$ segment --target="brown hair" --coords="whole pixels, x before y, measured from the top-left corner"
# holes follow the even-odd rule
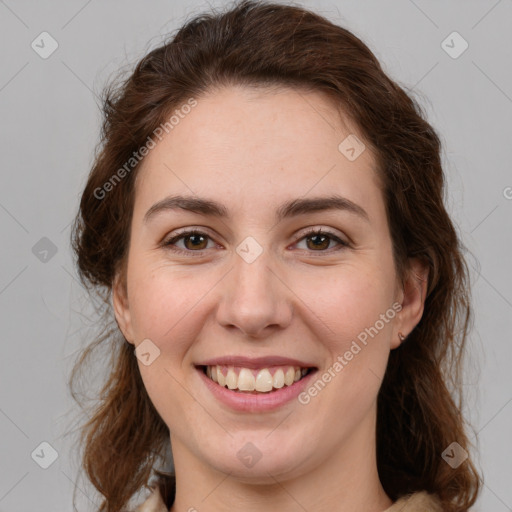
[[[261,2],[243,1],[225,12],[199,15],[185,24],[169,41],[145,55],[128,78],[112,84],[104,90],[101,145],[83,193],[73,229],[72,242],[82,283],[99,294],[104,304],[102,312],[110,327],[97,340],[86,348],[76,363],[70,379],[71,391],[77,372],[95,347],[104,342],[111,351],[111,373],[100,394],[101,401],[82,430],[83,465],[91,482],[105,498],[100,511],[117,512],[148,482],[153,470],[167,506],[172,505],[175,489],[174,475],[153,468],[169,446],[169,430],[153,406],[143,384],[133,350],[115,325],[109,301],[114,277],[125,262],[129,240],[137,165],[99,198],[98,192],[146,141],[159,125],[166,122],[173,110],[188,99],[224,85],[300,87],[327,94],[355,122],[368,145],[375,149],[393,245],[394,259],[398,275],[403,279],[408,268],[407,257],[419,257],[429,265],[428,288],[423,317],[404,343],[392,352],[378,398],[376,443],[378,472],[384,489],[392,500],[421,489],[438,495],[446,512],[465,512],[476,500],[482,481],[470,458],[453,470],[440,455],[454,440],[469,453],[470,445],[462,412],[462,356],[472,320],[469,275],[461,243],[443,203],[444,185],[440,140],[416,101],[386,75],[368,47],[351,32],[301,7]]]

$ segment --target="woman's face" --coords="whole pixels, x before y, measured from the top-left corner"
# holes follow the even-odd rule
[[[306,474],[323,464],[348,461],[356,467],[362,456],[373,453],[377,393],[383,379],[390,350],[399,345],[398,331],[408,334],[422,313],[414,296],[407,300],[395,274],[390,235],[372,153],[349,135],[361,137],[356,129],[343,126],[332,104],[320,94],[285,90],[266,92],[230,87],[197,99],[197,104],[148,152],[138,172],[126,277],[126,291],[117,283],[114,289],[115,316],[127,340],[136,346],[140,371],[150,398],[170,430],[176,468],[185,463],[208,472],[218,470],[245,481],[263,482]],[[224,361],[225,366],[234,366],[234,379],[221,370],[231,384],[269,386],[278,390],[245,394],[219,386],[197,366],[228,357],[248,358],[244,361]],[[293,385],[281,384],[293,365],[317,369]],[[190,200],[186,202],[160,203],[176,195]],[[197,235],[177,236],[193,229]],[[255,361],[276,356],[284,360]],[[338,202],[325,202],[337,195]]]

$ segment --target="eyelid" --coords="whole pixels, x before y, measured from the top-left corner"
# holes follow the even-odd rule
[[[348,245],[350,241],[342,239],[344,235],[337,232],[329,228],[324,227],[315,225],[304,228],[296,237],[296,242],[307,236],[310,236],[317,233],[329,235],[336,239],[338,239],[342,242]]]

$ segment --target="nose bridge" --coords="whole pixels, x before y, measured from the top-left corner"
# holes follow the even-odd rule
[[[221,296],[221,303],[217,311],[218,322],[225,327],[235,326],[245,334],[257,336],[269,326],[285,327],[289,323],[291,316],[290,305],[285,287],[276,276],[271,252],[267,250],[258,250],[253,240],[246,240],[239,245],[233,259],[233,268],[224,284],[223,292]]]

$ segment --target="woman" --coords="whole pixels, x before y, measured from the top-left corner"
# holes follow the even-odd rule
[[[415,102],[383,72],[372,52],[352,33],[300,7],[244,1],[225,13],[199,16],[182,27],[170,42],[146,54],[127,81],[106,91],[101,148],[84,190],[74,229],[73,244],[82,281],[100,292],[115,324],[84,352],[71,378],[99,342],[112,346],[113,367],[101,395],[102,401],[83,428],[83,460],[89,479],[105,498],[101,511],[125,511],[132,497],[146,485],[153,493],[137,510],[204,511],[230,510],[238,505],[245,511],[289,510],[416,511],[466,512],[478,496],[480,478],[471,460],[461,404],[459,371],[471,317],[468,276],[461,243],[443,204],[444,182],[439,139]],[[174,471],[157,469],[171,449]],[[149,484],[153,470],[158,479]]]

